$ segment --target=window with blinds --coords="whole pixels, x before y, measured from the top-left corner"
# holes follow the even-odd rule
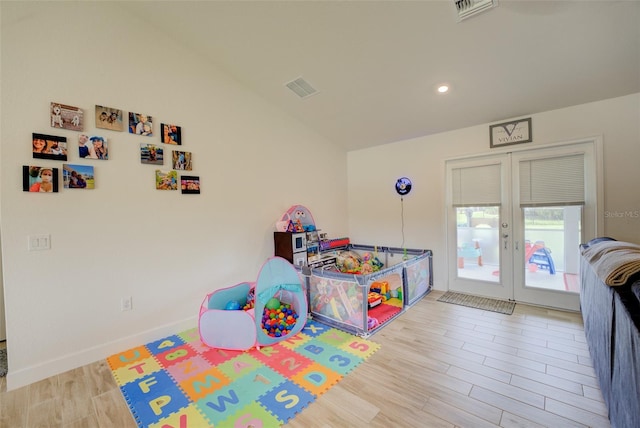
[[[456,168],[452,170],[452,199],[454,207],[499,206],[501,203],[501,168],[500,164],[493,164],[474,167]]]
[[[520,195],[520,206],[525,207],[571,205],[584,205],[585,201],[584,168],[584,154],[576,154],[567,156],[519,161]]]

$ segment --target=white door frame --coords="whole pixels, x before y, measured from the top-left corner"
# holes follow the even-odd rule
[[[532,147],[513,146],[497,150],[488,154],[481,154],[445,160],[446,182],[446,201],[445,206],[448,289],[454,281],[458,281],[456,289],[465,292],[475,289],[475,294],[497,298],[510,299],[536,305],[572,310],[579,310],[579,296],[571,293],[546,291],[524,285],[524,269],[514,266],[518,263],[524,263],[524,227],[518,192],[511,190],[520,188],[518,174],[511,175],[511,165],[524,158],[546,157],[544,153],[562,156],[566,154],[584,152],[586,173],[585,178],[586,201],[583,210],[582,243],[601,235],[604,223],[604,217],[602,209],[603,193],[603,150],[601,137],[591,137],[582,139]],[[450,242],[456,235],[456,219],[452,218],[451,173],[451,166],[481,164],[496,161],[502,156],[511,159],[505,167],[506,189],[502,190],[503,201],[512,201],[508,209],[501,208],[500,212],[510,223],[504,233],[508,234],[508,251],[501,251],[500,268],[501,274],[500,285],[478,281],[457,278],[457,242]],[[503,229],[499,231],[502,239]],[[509,192],[505,200],[505,191]]]

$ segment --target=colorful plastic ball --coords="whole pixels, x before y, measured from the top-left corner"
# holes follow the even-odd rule
[[[226,303],[225,310],[239,310],[241,307],[238,301],[232,300]]]
[[[277,298],[273,297],[266,303],[265,307],[271,310],[275,310],[279,308],[281,304],[280,302]]]

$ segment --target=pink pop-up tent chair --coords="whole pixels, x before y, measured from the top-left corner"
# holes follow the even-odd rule
[[[217,290],[207,295],[201,305],[199,317],[199,331],[202,342],[211,347],[233,350],[244,350],[254,347],[267,346],[288,338],[300,332],[305,327],[307,316],[307,304],[305,288],[300,275],[290,263],[281,257],[272,257],[265,262],[260,271],[256,283],[244,282],[234,286]],[[271,337],[262,330],[262,315],[265,305],[274,296],[282,302],[291,305],[298,315],[296,322],[288,334],[280,337]],[[226,310],[227,305],[231,300],[239,303],[241,308],[246,304],[249,291],[255,287],[255,308],[250,310]]]

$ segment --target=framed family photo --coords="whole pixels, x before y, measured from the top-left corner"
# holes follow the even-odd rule
[[[63,164],[63,176],[64,188],[77,189],[95,189],[95,182],[94,167],[89,165],[81,165]]]
[[[36,159],[45,159],[67,161],[67,141],[66,137],[48,135],[46,134],[32,133],[32,156]]]
[[[58,192],[59,180],[59,169],[46,166],[30,166],[23,166],[23,191],[27,192],[42,193],[54,193]]]
[[[200,180],[199,176],[186,176],[184,175],[180,177],[181,186],[181,190],[182,194],[200,194]]]
[[[182,145],[181,134],[181,127],[171,124],[166,124],[162,123],[161,126],[161,142],[165,144]]]
[[[141,163],[145,164],[162,165],[164,164],[163,155],[163,148],[159,146],[152,144],[146,144],[142,143],[140,146],[140,151]]]
[[[129,112],[129,133],[145,136],[153,136],[153,121],[152,116],[147,115],[138,113]]]
[[[192,171],[192,156],[191,152],[177,151],[172,151],[172,159],[173,169],[178,170],[183,170]]]
[[[80,134],[78,138],[78,153],[80,158],[89,159],[108,160],[108,145],[106,137],[95,135]]]
[[[177,190],[178,186],[177,185],[177,181],[178,177],[176,171],[171,171],[165,172],[160,170],[156,170],[156,189],[161,190]]]
[[[122,132],[124,129],[123,114],[122,110],[114,108],[97,105],[95,107],[95,124],[96,128],[107,129]]]

